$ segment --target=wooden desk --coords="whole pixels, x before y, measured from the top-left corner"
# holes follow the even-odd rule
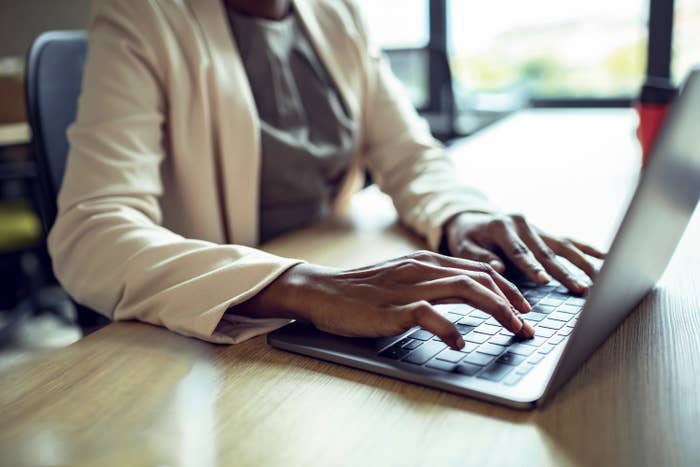
[[[695,438],[700,415],[700,311],[698,215],[658,288],[595,354],[544,410],[520,412],[269,348],[262,336],[237,346],[214,346],[139,323],[115,323],[71,346],[0,377],[0,463],[4,465],[191,465],[195,466],[400,465],[666,466],[700,465],[700,445]],[[459,167],[509,208],[518,208],[545,225],[605,245],[634,182],[638,156],[633,137],[634,116],[626,111],[538,112],[517,115],[456,148]],[[337,266],[354,266],[406,253],[422,244],[397,226],[389,202],[373,189],[358,195],[348,216],[283,238],[268,245],[267,250]]]

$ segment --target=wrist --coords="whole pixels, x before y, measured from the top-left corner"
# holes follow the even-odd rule
[[[321,267],[305,263],[301,263],[291,267],[255,295],[246,301],[237,305],[230,310],[234,313],[255,318],[282,318],[312,320],[311,306],[313,290],[313,284],[317,283]]]

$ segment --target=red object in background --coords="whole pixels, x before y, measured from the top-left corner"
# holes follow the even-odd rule
[[[642,165],[646,165],[651,149],[667,113],[671,106],[673,100],[678,92],[669,79],[651,77],[646,80],[639,98],[635,105],[639,118],[639,125],[637,131],[637,136],[642,149]]]
[[[642,165],[646,164],[650,151],[670,106],[670,104],[643,104],[638,102],[635,107],[639,117],[639,124],[637,130],[637,137],[640,143],[642,150]]]

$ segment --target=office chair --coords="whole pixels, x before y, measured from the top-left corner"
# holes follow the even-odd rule
[[[78,100],[81,90],[83,71],[87,50],[86,35],[84,31],[50,31],[42,34],[35,40],[30,49],[27,61],[25,86],[28,118],[32,133],[32,143],[34,156],[38,170],[38,177],[41,190],[39,208],[45,233],[49,231],[55,220],[57,212],[56,200],[63,176],[69,148],[66,131],[76,117]],[[108,323],[107,319],[84,307],[77,305],[77,322],[86,334]]]

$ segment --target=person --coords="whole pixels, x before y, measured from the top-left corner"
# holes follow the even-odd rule
[[[455,326],[435,309],[434,304],[448,300],[468,303],[494,316],[506,329],[528,338],[535,332],[520,316],[531,308],[516,287],[502,276],[505,260],[513,263],[531,280],[544,285],[554,277],[574,293],[584,293],[589,284],[570,273],[557,256],[566,258],[593,279],[596,269],[591,258],[604,255],[587,245],[541,232],[521,216],[500,214],[480,192],[460,184],[455,178],[448,158],[417,114],[369,36],[358,8],[351,0],[153,0],[146,2],[99,0],[94,3],[88,35],[88,54],[77,120],[69,130],[70,152],[58,201],[59,213],[48,240],[56,276],[75,300],[116,320],[137,319],[215,343],[236,343],[284,325],[291,319],[306,319],[322,330],[348,336],[387,336],[421,325],[456,349],[465,345]],[[339,270],[272,255],[255,248],[259,243],[322,218],[345,203],[361,184],[365,169],[392,200],[403,223],[425,238],[430,249],[354,270]],[[451,255],[435,253],[443,242]]]

